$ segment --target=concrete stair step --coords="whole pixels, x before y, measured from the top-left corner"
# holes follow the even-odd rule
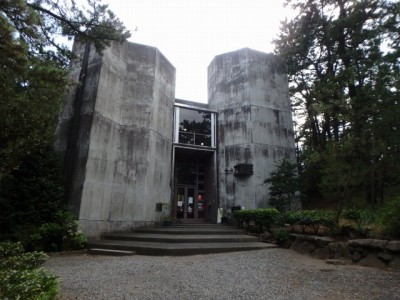
[[[226,227],[210,227],[192,226],[188,227],[184,226],[168,226],[164,227],[148,228],[134,230],[135,233],[143,233],[162,234],[166,234],[185,235],[189,234],[190,235],[194,234],[199,235],[203,234],[207,235],[212,234],[222,234],[220,235],[229,234],[239,234],[239,235],[243,234],[243,231],[238,229]]]
[[[107,249],[101,248],[89,248],[89,253],[93,255],[102,255],[121,256],[128,256],[137,254],[134,251],[128,250]]]
[[[101,238],[108,240],[116,240],[139,241],[143,241],[165,243],[201,243],[222,242],[226,243],[235,242],[258,242],[258,238],[254,236],[247,235],[241,234],[203,234],[177,234],[173,233],[167,234],[165,232],[162,234],[157,233],[141,232],[136,232],[130,233],[120,233],[106,234]]]
[[[89,242],[89,248],[111,249],[116,250],[131,251],[141,255],[168,255],[172,256],[201,254],[243,251],[256,250],[273,248],[277,245],[263,243],[259,242],[225,243],[217,242],[219,243],[167,243],[147,242],[135,241],[113,240],[100,240],[98,241]]]
[[[88,244],[90,253],[106,254],[107,250],[118,251],[130,251],[137,254],[146,255],[188,255],[252,250],[274,248],[275,245],[258,242],[258,238],[243,233],[243,231],[236,228],[221,225],[199,224],[183,225],[185,224],[173,224],[175,225],[163,227],[138,229],[131,232],[127,232],[104,234],[101,240],[91,241]]]

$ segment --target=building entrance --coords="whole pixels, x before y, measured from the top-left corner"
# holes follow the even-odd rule
[[[180,223],[197,223],[214,222],[215,190],[214,177],[214,152],[197,151],[192,149],[183,149],[175,148],[174,183],[173,212],[172,216],[175,222]]]
[[[204,222],[205,216],[205,206],[204,199],[201,194],[197,193],[197,188],[194,186],[185,186],[178,185],[176,188],[176,202],[175,200],[176,207],[176,218],[178,222],[186,223],[191,222],[197,223]]]

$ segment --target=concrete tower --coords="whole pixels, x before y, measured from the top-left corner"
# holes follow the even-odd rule
[[[78,217],[81,227],[88,236],[99,236],[100,233],[127,229],[153,223],[162,217],[156,210],[156,203],[165,204],[168,213],[171,196],[171,188],[170,183],[173,128],[173,111],[175,96],[175,69],[157,48],[130,43],[114,44],[105,50],[102,55],[96,54],[94,48],[76,43],[73,50],[80,58],[75,65],[71,77],[83,83],[71,89],[65,100],[56,135],[56,148],[66,154],[67,196],[73,210]]]
[[[284,158],[291,160],[295,160],[295,153],[292,118],[288,92],[288,84],[282,63],[276,56],[245,48],[240,50],[216,56],[208,68],[208,93],[210,108],[218,111],[218,163],[219,207],[224,208],[229,214],[231,207],[240,206],[248,209],[264,207],[268,207],[268,187],[264,181],[276,167],[277,163]]]

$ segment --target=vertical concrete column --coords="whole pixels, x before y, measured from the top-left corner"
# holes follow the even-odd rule
[[[169,204],[171,191],[170,184],[173,119],[173,108],[175,95],[175,69],[156,48],[132,43],[114,44],[103,52],[100,58],[100,65],[98,73],[87,72],[87,78],[97,77],[96,84],[84,87],[95,92],[90,132],[84,143],[88,145],[86,161],[81,164],[84,174],[81,197],[72,201],[79,201],[79,219],[84,232],[89,236],[97,236],[101,233],[128,229],[157,222],[156,206],[158,202]]]
[[[288,93],[288,82],[282,65],[278,57],[246,48],[240,50],[216,56],[208,68],[208,94],[210,108],[218,111],[218,158],[219,194],[220,206],[229,213],[232,206],[241,206],[247,209],[268,207],[268,187],[263,182],[275,168],[276,164],[283,158],[295,160],[295,151],[292,118]],[[234,176],[235,166],[240,164],[253,164],[253,175]]]
[[[94,51],[94,47],[89,44],[74,43],[73,47],[73,51],[77,58],[74,60],[70,74],[70,79],[79,84],[72,86],[67,90],[63,100],[63,104],[55,136],[55,149],[64,154],[66,186],[66,196],[68,199],[71,210],[75,215],[79,216],[85,173],[90,141],[90,137],[96,100],[102,62],[101,57]]]

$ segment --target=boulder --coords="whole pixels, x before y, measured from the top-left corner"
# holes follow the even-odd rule
[[[333,258],[330,255],[330,254],[327,248],[325,247],[323,248],[319,248],[315,250],[312,254],[312,256],[317,258],[322,259]]]
[[[363,257],[361,253],[356,251],[355,251],[352,256],[352,260],[355,262],[359,262],[362,258]]]
[[[330,258],[349,257],[349,251],[348,246],[346,242],[332,242],[328,244],[326,248],[327,248],[330,254],[329,256]]]
[[[373,239],[359,239],[355,240],[351,240],[348,242],[349,246],[354,247],[361,247],[375,249],[379,249],[383,250],[386,249],[388,243],[389,242],[385,240]]]
[[[385,252],[381,252],[377,254],[377,257],[386,262],[391,262],[389,261],[393,260],[393,255],[390,254]]]
[[[400,257],[399,256],[395,257],[391,262],[390,260],[389,267],[390,267],[397,270],[400,270]]]
[[[373,253],[371,253],[369,254],[358,262],[359,265],[371,267],[382,268],[386,267],[386,264]]]
[[[343,260],[335,259],[329,259],[325,261],[327,264],[338,265],[344,265],[347,263]]]
[[[386,248],[391,251],[394,252],[400,252],[400,241],[389,241]]]

